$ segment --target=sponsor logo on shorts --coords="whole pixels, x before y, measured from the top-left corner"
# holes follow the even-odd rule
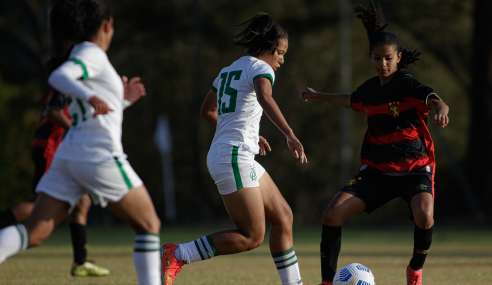
[[[257,177],[254,165],[251,166],[250,177],[252,181],[256,181],[257,179]]]
[[[426,191],[428,187],[427,185],[421,184],[415,187],[415,189],[419,191]]]
[[[350,180],[349,181],[346,185],[347,186],[351,186],[358,183],[362,178],[360,177],[356,178],[354,178]]]
[[[391,115],[395,118],[399,116],[399,102],[394,102],[392,103],[390,102],[388,107],[390,115]]]

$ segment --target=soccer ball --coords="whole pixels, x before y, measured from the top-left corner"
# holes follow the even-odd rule
[[[335,275],[333,284],[336,285],[375,285],[375,279],[371,271],[365,266],[361,264],[357,263],[350,263],[340,268]]]

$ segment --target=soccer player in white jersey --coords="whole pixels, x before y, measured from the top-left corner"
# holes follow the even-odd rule
[[[49,79],[50,85],[62,93],[68,95],[70,100],[69,111],[73,124],[56,152],[50,168],[40,181],[36,189],[39,196],[25,226],[20,224],[0,230],[0,264],[10,256],[31,247],[40,245],[51,233],[55,227],[75,205],[78,199],[86,193],[90,195],[95,203],[108,208],[130,225],[137,233],[135,240],[133,257],[139,284],[156,285],[160,283],[159,267],[160,223],[147,190],[126,159],[121,142],[122,121],[124,108],[145,94],[145,89],[137,77],[129,80],[118,75],[109,61],[106,52],[109,48],[114,32],[111,8],[108,0],[54,0],[50,17],[54,40],[76,43],[70,53],[68,60],[52,73]]]
[[[207,159],[208,169],[217,186],[229,215],[237,228],[219,231],[190,242],[178,245],[166,244],[161,247],[163,284],[170,285],[184,264],[209,259],[218,255],[234,254],[254,249],[263,243],[265,232],[265,220],[271,223],[270,250],[283,285],[295,285],[302,284],[299,268],[293,246],[292,228],[293,216],[291,209],[264,168],[254,160],[255,154],[265,155],[270,148],[266,140],[259,136],[259,124],[263,110],[268,116],[286,136],[288,145],[295,157],[300,159],[301,163],[307,162],[302,145],[293,133],[272,97],[272,89],[275,79],[275,72],[284,62],[284,57],[288,47],[288,33],[266,13],[260,13],[244,24],[249,23],[248,27],[235,37],[234,44],[248,49],[248,54],[220,71],[202,105],[201,115],[217,129]]]

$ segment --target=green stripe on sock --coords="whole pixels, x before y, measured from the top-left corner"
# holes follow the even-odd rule
[[[119,162],[118,158],[115,157],[115,160],[124,179],[129,189],[133,188],[133,187],[126,173],[123,168],[121,163]]]
[[[277,270],[284,269],[296,264],[298,261],[297,260],[287,265],[281,267],[277,267]]]
[[[156,249],[138,249],[134,248],[134,252],[147,252],[156,251],[160,251],[160,248]]]
[[[24,236],[22,231],[19,227],[18,225],[15,225],[16,228],[19,232],[21,240],[19,251],[21,251],[23,247],[24,243]]]
[[[82,79],[86,79],[88,78],[88,74],[87,69],[84,63],[77,59],[73,58],[69,60],[78,64],[82,67],[83,71],[83,75]]]
[[[200,240],[206,252],[209,259],[211,258],[210,254],[207,247],[206,246],[203,240],[203,238],[200,238]]]
[[[158,243],[156,241],[152,241],[142,240],[136,240],[133,242],[138,243]]]
[[[218,254],[215,246],[211,237],[211,235],[207,235],[206,237],[210,246],[212,249],[214,256],[218,256]]]
[[[234,175],[237,189],[238,190],[242,188],[243,188],[243,186],[242,182],[238,165],[238,150],[239,148],[234,146],[232,152],[232,162],[231,160]]]
[[[294,247],[292,247],[292,248],[282,252],[276,253],[272,253],[272,257],[275,258],[283,256],[288,254],[294,251]]]
[[[201,251],[197,241],[196,240],[194,241],[195,245],[196,246],[202,260],[206,260],[205,259]]]
[[[276,263],[280,263],[285,262],[296,257],[295,253],[294,255],[293,255],[290,257],[286,259],[278,261],[273,261]]]

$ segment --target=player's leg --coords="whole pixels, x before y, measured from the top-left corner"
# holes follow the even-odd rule
[[[293,245],[292,229],[293,217],[292,211],[290,207],[267,172],[265,172],[259,181],[262,194],[265,211],[265,219],[272,224],[271,228],[269,241],[271,253],[279,274],[282,284],[296,285],[302,283],[299,267]]]
[[[137,234],[135,240],[133,257],[138,279],[138,284],[155,285],[160,284],[160,276],[159,271],[160,257],[159,253],[160,245],[160,239],[159,235],[161,223],[157,215],[153,204],[149,194],[144,185],[140,185],[132,188],[122,199],[115,203],[109,203],[108,208],[119,217],[131,226]]]
[[[402,182],[401,184],[406,186],[405,192],[403,196],[411,208],[413,217],[415,221],[414,234],[414,244],[413,255],[408,267],[407,268],[407,284],[421,284],[422,280],[422,270],[432,242],[432,238],[434,227],[434,208],[433,187],[433,183],[430,177],[423,175],[411,175],[413,176],[401,177]]]
[[[0,213],[0,229],[25,221],[29,216],[32,210],[34,203],[32,202],[21,202],[1,212]]]
[[[42,193],[36,200],[31,216],[28,219],[25,226],[21,224],[10,226],[1,230],[0,231],[0,263],[10,256],[11,256],[30,247],[38,246],[51,234],[53,230],[63,219],[66,215],[70,207],[68,203],[56,199]]]
[[[0,229],[25,221],[29,216],[32,210],[36,196],[35,191],[37,185],[47,168],[48,161],[44,156],[44,148],[32,147],[32,156],[35,168],[33,179],[31,185],[32,185],[31,189],[32,193],[31,201],[22,202],[15,205],[7,209],[0,213]]]
[[[92,203],[90,197],[86,194],[79,199],[69,218],[70,223],[69,224],[74,256],[74,263],[71,269],[71,276],[104,276],[109,274],[111,272],[106,268],[102,267],[86,260],[87,254],[87,232],[86,228],[87,222],[87,215]]]
[[[332,282],[337,269],[338,258],[341,248],[342,224],[350,217],[365,210],[366,206],[365,202],[352,194],[342,191],[340,191],[331,201],[323,214],[322,239],[320,246],[321,256],[322,278],[322,282]]]
[[[162,278],[164,285],[171,285],[175,277],[183,265],[199,261],[210,259],[219,255],[233,254],[251,250],[262,244],[264,238],[265,228],[265,218],[263,201],[260,187],[253,187],[249,188],[242,188],[231,193],[222,195],[223,202],[230,217],[236,226],[236,229],[230,229],[218,231],[202,237],[190,242],[177,245],[167,244],[163,245],[161,250],[163,267],[162,268]]]

